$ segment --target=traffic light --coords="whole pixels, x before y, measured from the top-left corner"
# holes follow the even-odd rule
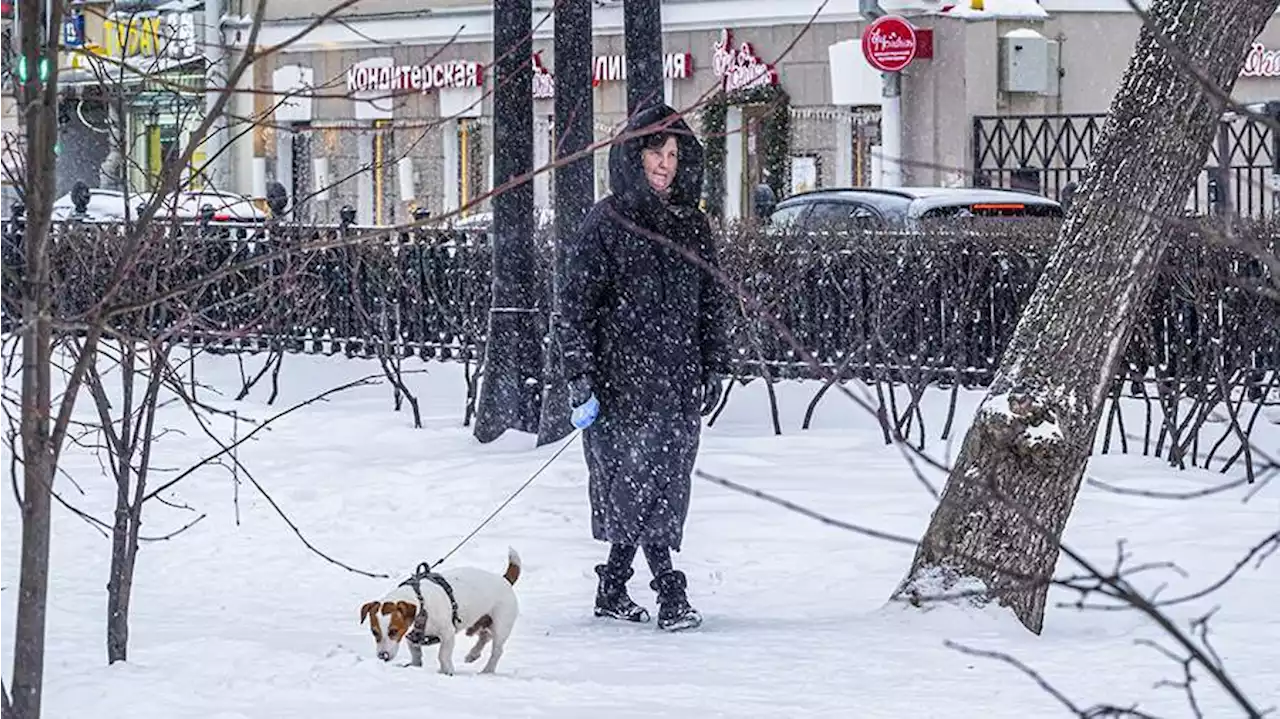
[[[47,82],[50,74],[51,62],[47,56],[40,56],[37,61],[37,79],[39,84],[43,84]],[[16,73],[20,84],[25,85],[29,77],[29,63],[26,55],[20,55],[17,60],[16,67]]]

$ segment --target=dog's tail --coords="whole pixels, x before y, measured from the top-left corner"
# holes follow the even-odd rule
[[[521,575],[521,558],[514,548],[509,547],[508,552],[508,565],[503,576],[507,580],[509,584],[514,585]]]

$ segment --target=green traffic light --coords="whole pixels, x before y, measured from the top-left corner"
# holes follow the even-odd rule
[[[51,60],[46,56],[38,57],[37,64],[37,78],[40,83],[46,83],[51,73]],[[26,55],[22,55],[17,58],[17,63],[16,74],[20,84],[26,84],[29,78],[29,64]]]

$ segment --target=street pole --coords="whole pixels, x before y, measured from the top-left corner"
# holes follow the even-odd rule
[[[624,7],[624,20],[628,116],[634,115],[639,108],[663,102],[663,44],[660,0],[625,0]]]
[[[592,0],[561,0],[554,18],[554,131],[556,135],[555,157],[557,161],[583,151],[594,140],[593,76],[592,53],[583,49],[592,47]],[[594,163],[591,155],[587,154],[577,159],[555,167],[553,177],[555,192],[555,273],[553,284],[557,289],[560,276],[560,248],[564,239],[576,233],[594,201]],[[560,347],[552,324],[548,329],[547,355],[544,364],[543,402],[538,440],[539,445],[557,441],[574,430],[569,421],[569,406],[560,359]]]
[[[901,76],[900,72],[883,72],[881,116],[881,167],[879,187],[900,187],[902,183],[902,137]],[[879,4],[879,0],[859,0],[859,10],[866,24],[886,14]]]
[[[541,321],[536,308],[542,305],[535,295],[536,256],[533,245],[533,147],[532,0],[494,0],[494,46],[495,50],[493,142],[495,195],[492,200],[493,210],[491,275],[492,288],[482,381],[478,402],[474,435],[481,443],[495,440],[509,428],[531,433],[538,431],[541,390]]]
[[[883,87],[881,120],[882,186],[890,188],[901,187],[903,182],[902,163],[902,135],[901,72],[883,72]]]
[[[206,60],[205,82],[206,86],[205,99],[206,113],[211,113],[223,92],[231,92],[232,88],[227,88],[226,52],[221,22],[224,11],[224,0],[204,0],[204,53]],[[224,116],[218,119],[211,125],[204,142],[204,169],[207,184],[213,189],[226,190],[228,159],[224,150],[228,129]]]

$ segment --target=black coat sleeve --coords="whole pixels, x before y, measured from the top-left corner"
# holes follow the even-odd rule
[[[566,379],[571,380],[584,375],[591,377],[595,374],[594,351],[601,297],[609,281],[603,232],[598,211],[590,212],[577,232],[562,243],[561,274],[559,286],[557,331],[562,353],[562,363]]]
[[[703,272],[700,295],[701,350],[704,380],[708,374],[728,374],[730,370],[729,356],[728,327],[731,293],[718,276],[711,272]],[[700,234],[702,259],[718,270],[722,270],[713,234],[704,215]]]

